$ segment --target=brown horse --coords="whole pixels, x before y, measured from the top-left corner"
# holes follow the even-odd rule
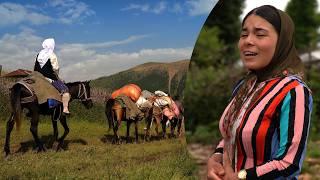
[[[135,123],[135,142],[138,143],[138,121],[142,120],[142,116],[138,115],[133,118],[131,118],[127,117],[126,111],[126,107],[122,107],[121,102],[117,99],[113,99],[111,98],[107,100],[106,104],[105,113],[107,118],[108,126],[109,124],[109,129],[112,127],[114,133],[114,137],[113,142],[114,143],[120,144],[121,142],[120,135],[119,137],[118,130],[122,121],[126,121],[127,123],[126,140],[127,144],[129,141],[129,137],[130,133],[129,132],[131,123]]]
[[[174,132],[177,125],[178,127],[177,133],[179,137],[180,137],[182,133],[181,131],[181,127],[183,123],[184,119],[183,115],[182,115],[184,110],[182,105],[179,101],[175,101],[175,103],[180,113],[176,115],[170,119],[165,115],[164,115],[163,111],[168,109],[170,107],[166,106],[165,106],[161,108],[158,106],[153,105],[151,109],[149,111],[148,115],[146,119],[147,123],[147,125],[145,129],[145,140],[150,140],[151,135],[150,130],[152,126],[153,122],[155,125],[155,129],[157,136],[161,136],[162,138],[166,138],[166,127],[168,122],[170,122],[170,137],[174,137],[175,136]],[[159,133],[159,129],[161,123],[162,129],[162,134]]]
[[[32,101],[24,102],[22,100],[27,97],[31,97],[34,95],[26,87],[18,83],[11,88],[10,93],[10,99],[13,112],[11,114],[6,126],[6,138],[4,148],[6,155],[10,154],[10,135],[15,123],[18,130],[21,123],[21,113],[24,108],[28,109],[27,116],[31,116],[31,125],[30,130],[33,136],[37,146],[38,152],[45,151],[45,147],[38,137],[38,128],[39,116],[40,114],[47,115],[51,116],[53,126],[54,138],[58,143],[57,150],[61,149],[65,138],[69,132],[69,130],[66,119],[67,118],[62,112],[62,102],[55,107],[49,109],[48,103],[38,104],[37,98],[34,98]],[[90,89],[89,82],[87,81],[85,82],[81,82],[67,83],[71,97],[70,103],[74,99],[79,99],[82,103],[87,109],[92,107],[93,105],[92,101],[90,97]],[[64,127],[64,133],[59,139],[58,136],[57,120],[60,120],[61,125]]]
[[[163,120],[163,115],[162,110],[160,107],[153,105],[148,111],[148,113],[146,117],[146,124],[144,140],[147,141],[149,141],[151,137],[151,133],[150,130],[153,124],[155,124],[155,127],[156,135],[159,136],[165,137],[165,133],[164,128],[166,128],[166,124]],[[161,123],[162,125],[162,136],[159,132],[159,129]]]

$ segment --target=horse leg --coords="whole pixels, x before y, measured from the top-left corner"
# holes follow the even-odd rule
[[[182,133],[181,126],[182,128],[183,118],[183,117],[179,118],[178,119],[178,124],[177,131],[178,137],[181,137]]]
[[[117,132],[119,127],[119,123],[120,124],[118,120],[118,118],[119,118],[117,113],[119,113],[115,110],[112,110],[112,118],[113,122],[112,123],[114,134],[114,139],[115,143],[120,144],[120,137],[118,136],[118,132]]]
[[[7,120],[6,131],[6,137],[4,149],[6,155],[7,157],[10,153],[10,135],[14,126],[15,121],[14,120],[14,113],[12,113],[8,121]]]
[[[166,139],[167,138],[166,135],[166,125],[167,119],[165,118],[163,118],[161,122],[162,126],[162,138]]]
[[[57,123],[58,119],[61,119],[62,110],[62,106],[59,106],[55,108],[53,114],[52,112],[51,118],[52,122],[53,130],[54,141],[58,141],[58,130]]]
[[[58,139],[58,132],[57,121],[53,119],[52,119],[53,133],[54,141],[57,141]]]
[[[57,122],[52,116],[52,120],[53,132],[53,142],[52,146],[55,150],[56,149],[58,145],[57,146],[58,136],[58,131]]]
[[[138,121],[136,118],[135,123],[135,143],[139,143],[138,138]]]
[[[144,141],[149,141],[151,136],[150,131],[151,127],[151,123],[153,119],[153,115],[149,113],[147,117],[147,123],[146,128],[144,128],[145,130]],[[152,114],[152,111],[151,112]]]
[[[155,130],[158,137],[160,137],[161,136],[159,132],[159,128],[161,121],[162,120],[158,117],[156,117],[154,118],[155,126]]]
[[[56,149],[57,151],[61,149],[63,145],[65,137],[67,136],[69,132],[69,128],[67,124],[66,117],[67,116],[61,116],[60,118],[60,122],[64,129],[64,133],[63,134],[58,140],[59,143],[57,149]]]
[[[126,143],[129,143],[129,138],[130,134],[129,134],[131,122],[131,120],[127,120],[127,125],[126,138]]]
[[[175,137],[174,131],[176,126],[177,126],[178,119],[174,117],[171,121],[172,121],[172,123],[170,127],[171,129],[171,135],[169,136],[174,137]]]
[[[147,141],[149,141],[149,136],[150,132],[149,134],[150,125],[150,121],[151,120],[147,119],[147,124],[145,128],[143,129],[145,130],[144,139],[145,143]]]
[[[31,122],[30,130],[33,136],[35,141],[38,148],[38,152],[45,151],[46,151],[46,150],[43,144],[40,140],[38,136],[38,128],[39,116],[38,111],[33,110]]]

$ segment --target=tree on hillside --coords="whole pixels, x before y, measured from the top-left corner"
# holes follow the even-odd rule
[[[319,15],[317,12],[317,0],[307,0],[303,1],[299,0],[290,0],[286,8],[286,12],[290,15],[293,20],[295,24],[295,40],[296,46],[299,52],[304,52],[308,50],[313,49],[315,48],[318,40],[319,35],[317,31],[319,27],[320,24],[319,19]]]
[[[219,67],[220,64],[225,64],[223,60],[222,52],[222,48],[224,47],[220,40],[218,38],[219,30],[217,27],[211,28],[207,28],[204,26],[200,32],[199,36],[194,48],[192,56],[192,61],[196,66],[201,68],[214,67]]]
[[[217,27],[219,30],[218,39],[225,45],[222,52],[224,60],[223,59],[224,63],[228,64],[232,64],[238,58],[237,43],[239,39],[239,36],[241,28],[240,16],[242,12],[244,0],[220,0],[213,9],[207,19],[205,25],[209,28]]]

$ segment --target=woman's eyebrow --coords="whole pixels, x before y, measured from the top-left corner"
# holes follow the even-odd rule
[[[255,28],[255,31],[258,32],[267,32],[269,31],[263,28]]]
[[[241,31],[247,31],[247,28],[245,26],[244,29],[243,27]]]

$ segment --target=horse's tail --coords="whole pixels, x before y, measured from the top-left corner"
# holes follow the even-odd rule
[[[112,124],[112,107],[115,101],[115,100],[111,98],[107,100],[106,104],[105,113],[107,118],[108,126],[108,132],[111,128]]]
[[[21,95],[21,86],[19,85],[14,85],[11,90],[10,98],[13,114],[13,120],[14,120],[16,124],[16,128],[19,132],[21,125],[21,99],[20,101]]]

